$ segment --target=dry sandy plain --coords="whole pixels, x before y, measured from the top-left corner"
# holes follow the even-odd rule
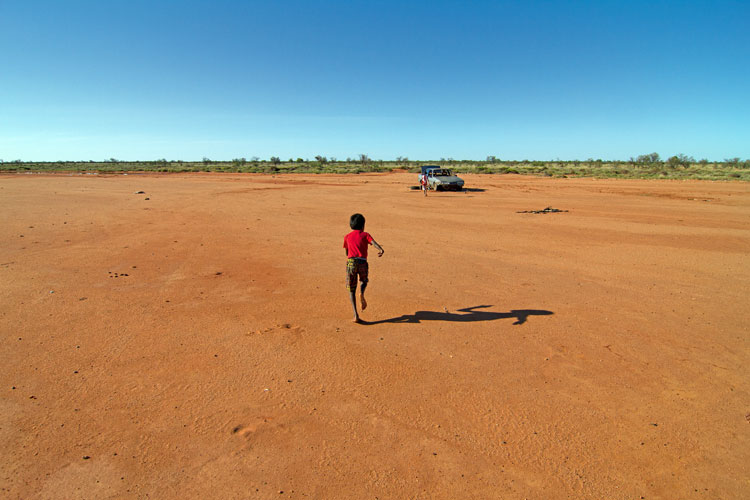
[[[636,499],[739,499],[750,498],[750,186],[739,183],[530,178],[513,176],[465,176],[469,193],[438,193],[426,198],[406,186],[417,183],[414,173],[360,175],[0,175],[0,379],[0,496],[7,498],[73,498]],[[367,216],[367,228],[387,253],[371,260],[367,325],[353,325],[344,280],[345,256],[341,246],[351,212]],[[515,213],[548,206],[570,212],[540,215]]]

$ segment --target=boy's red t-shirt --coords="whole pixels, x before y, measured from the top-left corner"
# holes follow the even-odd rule
[[[368,245],[374,240],[369,233],[359,230],[353,230],[345,236],[343,246],[347,251],[348,258],[367,258],[368,252]]]

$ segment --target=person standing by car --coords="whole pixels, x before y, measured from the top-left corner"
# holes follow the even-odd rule
[[[427,196],[428,183],[427,178],[427,173],[423,173],[420,177],[420,184],[422,189],[425,196]]]

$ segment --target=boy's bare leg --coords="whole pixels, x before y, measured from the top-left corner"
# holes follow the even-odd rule
[[[360,286],[360,300],[362,305],[361,307],[363,312],[367,307],[367,303],[364,296],[365,290],[367,286],[367,282],[362,282]]]
[[[354,319],[352,320],[356,323],[360,322],[360,319],[357,310],[356,299],[355,290],[350,290],[350,298],[353,309],[354,315]]]

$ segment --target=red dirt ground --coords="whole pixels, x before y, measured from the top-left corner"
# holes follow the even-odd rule
[[[408,189],[416,174],[361,175],[0,175],[0,380],[0,496],[7,498],[271,498],[738,499],[750,496],[750,188],[742,183],[529,178],[517,176],[464,176],[472,192],[422,194]],[[366,325],[353,325],[344,281],[345,259],[342,243],[353,211],[367,216],[367,229],[387,251],[382,259],[371,257]],[[549,206],[570,212],[540,215],[515,213]]]

